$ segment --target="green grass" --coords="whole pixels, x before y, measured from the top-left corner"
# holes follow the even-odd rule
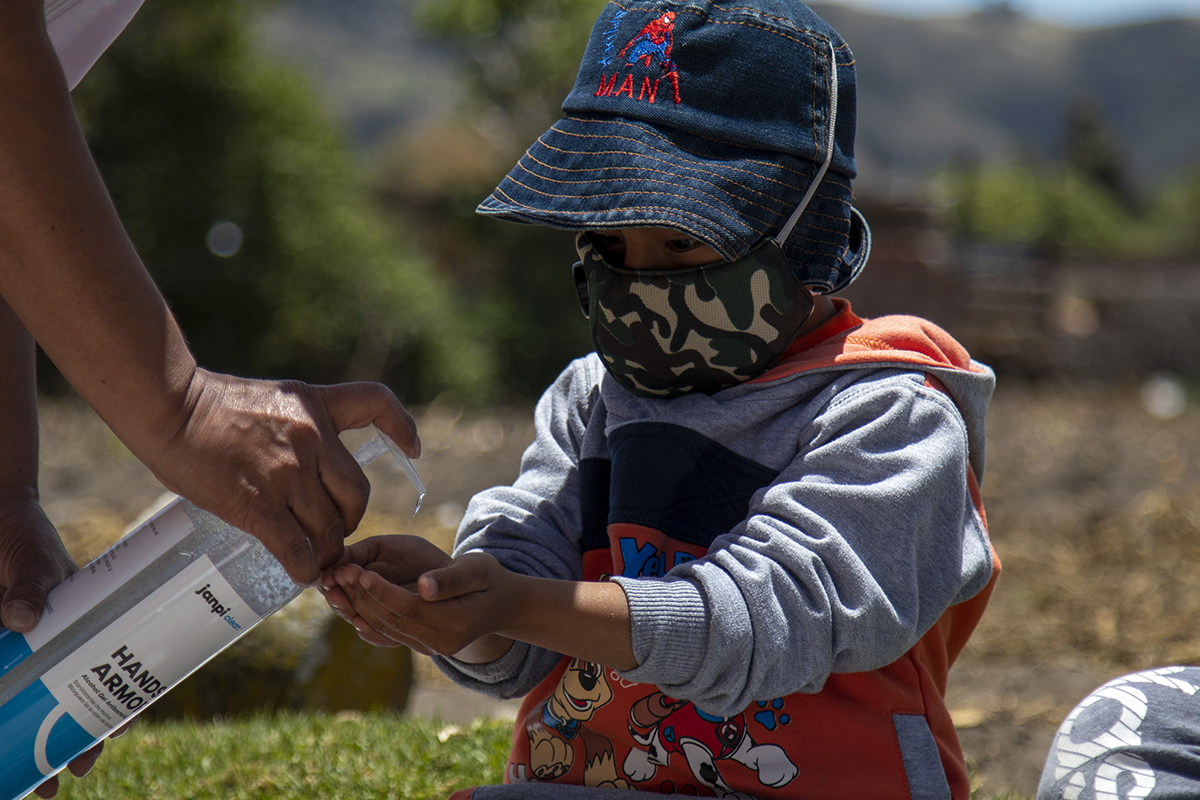
[[[372,798],[443,799],[456,789],[501,781],[511,737],[511,723],[483,721],[460,727],[392,715],[288,715],[251,717],[216,723],[179,722],[135,725],[126,735],[106,744],[105,752],[86,779],[75,779],[62,772],[60,798],[135,798],[141,800],[288,798],[350,798],[368,800]]]
[[[129,798],[140,800],[206,800],[257,800],[262,798],[371,800],[375,798],[402,798],[406,800],[443,800],[456,789],[501,781],[511,738],[511,722],[481,720],[464,727],[387,714],[351,715],[283,715],[253,716],[215,723],[140,723],[124,736],[106,743],[105,753],[87,778],[75,779],[62,772],[59,796],[62,800]],[[1026,800],[1018,794],[975,795],[973,800]]]

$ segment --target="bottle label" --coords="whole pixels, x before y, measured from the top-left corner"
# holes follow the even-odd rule
[[[116,543],[50,591],[42,617],[36,627],[24,636],[31,650],[36,650],[66,628],[118,587],[135,576],[195,529],[180,503],[174,502]],[[0,675],[6,670],[0,665]]]
[[[240,598],[208,557],[203,555],[56,665],[0,709],[0,798],[20,797],[98,739],[103,737],[212,657],[260,619]],[[0,639],[0,662],[20,663],[3,650],[21,649],[15,641],[23,638],[6,631]],[[31,653],[36,648],[26,634],[25,645]]]

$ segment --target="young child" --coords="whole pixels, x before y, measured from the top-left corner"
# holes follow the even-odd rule
[[[597,353],[570,364],[536,406],[537,433],[514,484],[477,494],[466,511],[453,558],[415,537],[379,537],[354,545],[324,583],[331,605],[371,642],[429,652],[454,680],[493,696],[524,697],[504,784],[463,791],[456,799],[603,797],[617,789],[741,798],[962,798],[970,794],[964,760],[943,698],[947,673],[981,615],[999,568],[989,542],[977,485],[983,469],[984,417],[994,378],[942,330],[912,317],[860,320],[846,302],[828,297],[855,279],[869,254],[869,229],[850,204],[855,112],[854,57],[837,33],[797,0],[613,2],[595,24],[564,118],[539,139],[479,209],[484,214],[577,232],[576,278]]]

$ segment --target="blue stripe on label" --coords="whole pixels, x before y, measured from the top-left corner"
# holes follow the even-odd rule
[[[5,674],[31,654],[32,650],[27,644],[24,634],[13,632],[0,625],[0,677]]]
[[[48,716],[54,712],[59,705],[41,681],[37,681],[0,708],[0,788],[0,797],[22,797],[45,779],[46,775],[39,767],[37,755],[38,736]],[[49,767],[52,774],[81,752],[92,745],[95,739],[66,714],[61,714],[46,734],[42,763]]]

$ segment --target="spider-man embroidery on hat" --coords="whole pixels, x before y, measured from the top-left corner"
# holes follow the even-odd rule
[[[634,98],[635,77],[632,71],[627,74],[618,86],[620,71],[615,72],[607,78],[602,69],[599,87],[595,93],[596,97],[626,95],[631,99],[644,100],[654,104],[661,78],[665,76],[672,86],[674,103],[680,104],[679,87],[677,69],[672,57],[674,42],[675,12],[666,11],[645,25],[616,55],[619,64],[630,68],[639,66],[650,69],[656,61],[660,74],[652,80],[649,75],[642,75],[638,96]],[[606,41],[606,50],[599,62],[603,68],[612,62],[617,30],[627,14],[621,10],[614,17]]]
[[[626,63],[631,65],[638,61],[643,61],[643,66],[650,67],[651,59],[655,54],[660,65],[673,65],[670,58],[673,40],[675,12],[667,11],[661,17],[650,22],[622,49],[618,56],[624,58],[627,53],[631,56]]]

